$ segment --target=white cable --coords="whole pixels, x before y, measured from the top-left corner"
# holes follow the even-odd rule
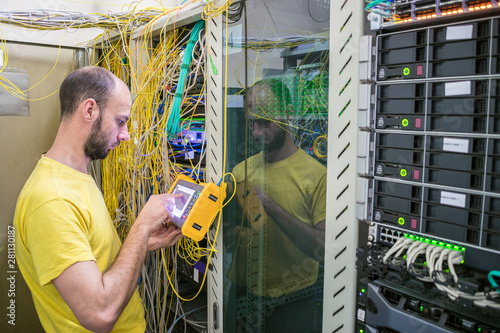
[[[431,244],[423,242],[417,241],[410,246],[410,247],[407,252],[407,258],[406,256],[407,264],[407,269],[409,269],[412,264],[414,264],[417,258],[420,254],[425,252],[425,249]]]
[[[411,264],[413,264],[416,259],[416,254],[417,256],[420,249],[420,248],[423,243],[419,241],[414,241],[410,246],[407,251],[406,259],[407,263],[407,269],[409,269]]]
[[[394,256],[396,257],[400,257],[405,250],[407,250],[414,241],[414,240],[408,238],[406,241],[404,241],[402,245],[398,250]]]
[[[442,247],[436,246],[431,251],[427,251],[426,253],[427,265],[429,271],[429,275],[432,279],[432,273],[434,270],[434,266],[436,257],[440,254],[443,249]]]
[[[458,276],[455,270],[454,266],[455,264],[459,264],[462,262],[463,258],[462,253],[457,251],[454,251],[448,258],[448,266],[451,274],[455,283],[458,283]]]
[[[400,237],[386,253],[384,257],[383,258],[383,263],[386,264],[387,264],[387,260],[391,255],[397,251],[409,241],[412,242],[412,240],[404,237]]]
[[[418,246],[409,249],[408,252],[412,251],[410,252],[412,253],[407,254],[407,269],[410,273],[419,274],[423,273],[423,271],[419,272],[415,270],[415,262],[419,255],[421,254],[425,254],[430,249],[428,248],[433,248],[434,246],[424,242],[417,241],[414,243],[419,243]],[[433,281],[431,277],[429,276],[416,276],[419,280],[428,282],[432,282]]]

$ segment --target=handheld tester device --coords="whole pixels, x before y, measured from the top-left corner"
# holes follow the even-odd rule
[[[267,215],[259,198],[251,183],[243,181],[237,185],[236,192],[237,199],[240,205],[243,209],[246,216],[251,225],[254,230],[259,230],[263,226],[267,219]]]
[[[168,193],[175,194],[181,194],[183,196],[175,199],[175,206],[172,212],[172,219],[170,222],[179,227],[184,235],[196,241],[200,241],[203,239],[214,220],[217,212],[221,206],[220,200],[224,200],[224,192],[220,187],[213,183],[197,183],[190,178],[184,175],[179,175],[170,189]]]

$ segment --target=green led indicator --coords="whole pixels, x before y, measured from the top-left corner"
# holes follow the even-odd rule
[[[480,328],[478,328],[478,332],[481,332],[483,330]]]
[[[398,218],[398,222],[400,225],[404,225],[405,223],[405,219],[403,217],[399,217],[401,218]]]
[[[455,244],[447,243],[428,238],[421,237],[414,235],[406,233],[403,233],[404,237],[411,239],[415,241],[419,241],[423,242],[444,248],[449,249],[456,251],[463,252],[467,249],[466,248]],[[403,218],[399,218],[398,221],[401,225],[401,219]]]
[[[423,306],[420,306],[420,311],[423,311]]]
[[[364,288],[360,290],[362,291],[360,292],[365,293],[366,290]]]
[[[402,120],[402,125],[403,127],[407,127],[409,124],[408,118],[407,120],[406,118]]]
[[[410,69],[407,67],[403,69],[403,74],[406,76],[410,74]]]
[[[407,175],[407,170],[406,169],[402,169],[400,170],[400,174],[402,177],[406,177]]]

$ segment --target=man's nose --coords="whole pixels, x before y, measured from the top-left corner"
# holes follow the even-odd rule
[[[127,126],[124,126],[123,130],[121,130],[118,136],[119,141],[127,141],[131,138],[130,137]]]

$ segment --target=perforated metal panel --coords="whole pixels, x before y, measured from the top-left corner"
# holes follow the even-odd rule
[[[355,214],[356,162],[358,123],[358,75],[359,41],[362,31],[363,8],[362,2],[348,0],[331,4],[330,37],[330,70],[328,150],[329,161],[328,166],[327,212],[325,256],[325,280],[324,295],[323,332],[354,332],[356,275],[355,264],[355,251],[357,244],[358,225]]]
[[[215,71],[209,65],[207,70],[206,119],[207,155],[206,162],[207,181],[211,182],[218,183],[223,175],[223,167],[224,119],[223,54],[222,50],[223,40],[223,29],[222,14],[215,18],[206,22],[207,33],[206,33],[209,52]],[[221,225],[217,232],[217,223],[215,222],[209,232],[211,240],[215,239],[217,233],[217,240],[215,243],[216,252],[212,255],[209,272],[207,277],[208,321],[208,332],[223,332],[222,320],[223,298],[223,252],[222,245],[223,231]]]

